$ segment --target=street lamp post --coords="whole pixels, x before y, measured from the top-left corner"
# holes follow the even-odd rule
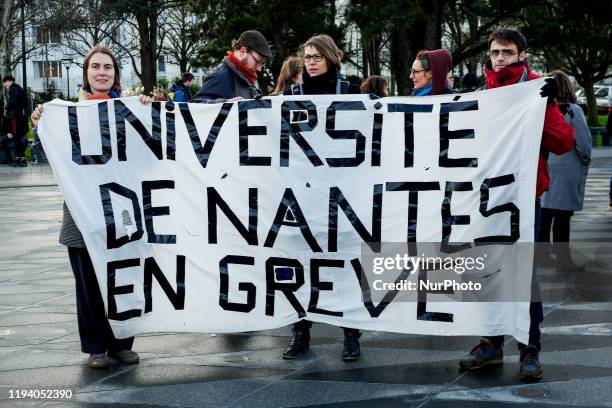
[[[67,99],[71,98],[70,97],[70,85],[69,72],[70,66],[73,62],[74,61],[70,58],[64,58],[66,59],[62,59],[62,63],[66,66],[67,76]]]

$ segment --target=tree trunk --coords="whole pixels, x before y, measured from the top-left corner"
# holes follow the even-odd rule
[[[436,0],[432,1],[422,0],[421,5],[422,15],[410,19],[408,24],[405,12],[419,6],[412,1],[404,1],[398,2],[397,16],[393,18],[391,34],[391,70],[397,81],[398,95],[409,95],[413,87],[413,83],[409,76],[411,65],[416,55],[420,50],[441,48],[442,22],[442,15],[444,0]]]
[[[156,84],[157,64],[157,28],[157,9],[152,7],[136,15],[136,18],[138,26],[139,36],[142,83],[145,95],[151,95]]]
[[[595,127],[599,125],[599,122],[597,112],[596,99],[594,93],[593,85],[594,85],[593,81],[584,81],[579,84],[583,86],[586,98],[588,111],[587,120],[588,125]]]
[[[370,75],[369,70],[369,51],[367,41],[362,32],[360,42],[361,42],[362,58],[361,65],[362,63],[362,77],[364,80]]]
[[[20,21],[17,17],[17,8],[14,0],[0,0],[0,73],[2,77],[11,72],[11,54],[13,47],[15,25]]]
[[[422,0],[421,3],[423,11],[425,15],[424,22],[425,22],[424,45],[426,49],[437,49],[441,48],[442,26],[442,20],[444,4],[445,0]]]
[[[405,19],[400,16],[395,16],[393,19],[391,35],[390,59],[391,69],[395,78],[397,86],[397,91],[398,95],[403,96],[409,95],[413,85],[412,81],[409,76],[409,65],[412,61],[413,56],[412,47],[407,30]]]

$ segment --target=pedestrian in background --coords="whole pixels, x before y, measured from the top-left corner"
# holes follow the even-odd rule
[[[461,89],[460,93],[464,93],[473,92],[477,90],[478,86],[478,79],[475,73],[469,72],[465,74],[461,80]]]
[[[170,87],[168,91],[168,97],[170,101],[177,102],[189,102],[191,99],[191,95],[190,88],[193,83],[194,75],[189,72],[185,72],[187,73],[183,73],[180,79],[176,79]]]
[[[360,87],[361,93],[368,94],[374,94],[380,97],[385,97],[389,96],[388,85],[387,79],[381,76],[375,75],[371,75],[363,81]]]
[[[284,60],[274,89],[271,95],[273,96],[282,94],[286,91],[288,92],[292,84],[299,84],[303,83],[302,76],[302,58],[295,56],[290,56]]]
[[[4,164],[10,164],[15,167],[27,167],[27,162],[25,156],[25,152],[28,146],[27,134],[29,129],[26,113],[27,105],[27,97],[25,92],[15,81],[14,76],[7,75],[2,79],[3,85],[7,92],[7,97],[4,118],[2,124],[2,139],[1,143],[5,155]],[[11,141],[15,144],[15,157],[11,163],[11,155],[10,144]]]
[[[550,186],[548,191],[544,193],[541,202],[542,211],[540,231],[540,241],[546,243],[550,242],[552,228],[553,251],[556,256],[557,266],[564,271],[581,271],[585,267],[576,265],[572,259],[569,246],[570,234],[570,222],[574,212],[582,210],[588,169],[591,161],[591,135],[582,109],[576,104],[577,100],[570,81],[567,75],[561,71],[555,71],[548,75],[554,78],[558,86],[557,101],[566,122],[572,126],[575,132],[575,144],[572,150],[560,155],[551,153],[548,158],[548,164],[550,175]]]

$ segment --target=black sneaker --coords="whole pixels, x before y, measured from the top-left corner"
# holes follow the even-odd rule
[[[503,347],[495,347],[489,339],[482,337],[479,344],[473,348],[470,352],[460,360],[459,364],[462,368],[472,370],[481,368],[487,365],[498,365],[503,363]]]
[[[19,167],[27,167],[27,162],[25,158],[21,158],[19,162]]]
[[[293,334],[287,347],[284,351],[282,355],[282,359],[295,359],[309,350],[310,336],[309,329],[293,329]]]
[[[536,346],[528,345],[523,348],[520,352],[520,376],[521,380],[526,382],[533,381],[537,381],[541,379],[543,375],[543,371],[541,365],[539,361],[539,353]]]
[[[359,339],[362,335],[357,331],[345,331],[344,342],[342,357],[344,361],[357,361],[360,357],[360,346]]]

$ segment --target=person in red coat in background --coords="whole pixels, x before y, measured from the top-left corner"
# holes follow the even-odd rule
[[[491,34],[488,41],[490,58],[485,64],[483,70],[486,78],[485,89],[491,89],[515,84],[541,77],[531,71],[526,59],[526,39],[519,31],[508,29],[498,29]],[[548,98],[546,109],[537,172],[534,233],[534,242],[538,242],[540,218],[540,208],[539,197],[549,188],[550,178],[547,163],[547,158],[549,151],[559,155],[570,150],[574,145],[574,130],[564,119],[555,100],[557,89],[554,79],[550,78],[541,89],[540,95]],[[520,357],[520,376],[523,381],[541,380],[543,372],[539,359],[540,343],[540,324],[543,320],[542,302],[530,302],[530,315],[531,321],[528,345],[519,343]],[[478,345],[460,361],[460,366],[465,369],[477,369],[484,366],[503,363],[503,349],[504,335],[483,337]],[[536,279],[534,289],[539,292],[539,287]]]

